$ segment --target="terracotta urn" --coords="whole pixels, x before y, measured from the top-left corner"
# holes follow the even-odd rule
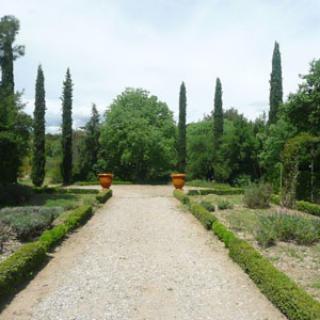
[[[112,183],[113,175],[112,173],[100,173],[102,174],[98,174],[100,185],[105,189],[109,189]]]
[[[176,174],[171,174],[172,182],[174,186],[177,189],[181,189],[179,190],[183,189],[183,188],[185,184],[185,180],[186,174],[180,173],[174,173]]]

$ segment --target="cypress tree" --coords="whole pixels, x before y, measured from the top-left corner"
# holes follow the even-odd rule
[[[35,90],[35,98],[34,121],[34,128],[33,151],[32,174],[32,181],[35,186],[41,186],[44,180],[45,174],[45,164],[46,160],[45,155],[45,112],[46,108],[45,97],[44,76],[43,71],[41,65],[39,65],[37,73],[36,85]]]
[[[92,179],[95,175],[95,170],[94,166],[97,164],[99,149],[100,151],[100,145],[99,141],[100,133],[100,117],[97,109],[95,104],[92,104],[92,110],[91,117],[87,123],[85,127],[85,137],[82,146],[80,150],[80,179]]]
[[[275,44],[272,59],[272,69],[270,81],[270,90],[269,103],[270,107],[269,114],[269,125],[275,122],[277,118],[277,115],[279,107],[282,104],[283,100],[282,74],[281,60],[281,56],[279,46],[279,45],[276,41]]]
[[[223,134],[223,111],[222,104],[223,106],[222,99],[222,87],[221,82],[219,78],[217,78],[216,81],[215,94],[214,99],[213,126],[214,149],[215,153],[219,148]]]
[[[62,108],[62,157],[61,172],[63,180],[64,185],[70,184],[72,179],[72,92],[73,86],[70,71],[68,67],[66,74],[66,77],[63,83]]]
[[[186,88],[184,82],[182,82],[180,87],[179,100],[179,112],[178,133],[177,147],[178,155],[178,163],[177,168],[179,172],[185,172],[186,164],[186,106],[187,102],[186,93]]]

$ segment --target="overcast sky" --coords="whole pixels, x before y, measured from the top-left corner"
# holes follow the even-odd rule
[[[90,115],[91,103],[95,102],[103,113],[113,99],[127,87],[142,87],[166,102],[177,118],[179,86],[182,80],[186,82],[188,105],[188,122],[199,120],[212,110],[215,80],[219,76],[222,82],[224,108],[236,107],[239,111],[252,119],[268,109],[269,82],[272,53],[275,39],[280,43],[285,97],[291,92],[296,90],[300,74],[307,73],[310,60],[320,57],[320,0],[314,0],[232,0],[148,0],[53,0],[0,0],[0,15],[12,14],[20,19],[21,29],[17,42],[26,45],[26,55],[15,63],[15,76],[16,88],[24,91],[24,101],[28,102],[26,109],[31,115],[33,111],[34,88],[37,66],[41,63],[45,72],[47,108],[47,125],[50,132],[60,125],[62,83],[68,66],[70,67],[74,84],[74,103],[73,110],[75,127],[81,126]]]

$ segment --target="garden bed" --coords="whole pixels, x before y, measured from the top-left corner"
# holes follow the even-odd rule
[[[240,238],[245,240],[258,250],[261,254],[269,259],[277,268],[285,273],[302,287],[315,298],[320,300],[320,242],[309,238],[305,233],[301,241],[313,242],[307,245],[299,244],[295,240],[281,241],[275,241],[272,245],[266,246],[259,245],[257,239],[257,235],[261,218],[277,216],[285,216],[290,215],[295,219],[300,216],[303,219],[310,219],[320,223],[320,219],[316,217],[311,217],[309,214],[295,210],[290,210],[282,208],[276,205],[271,205],[271,207],[266,209],[250,209],[244,206],[242,199],[244,195],[222,195],[211,194],[207,195],[195,196],[190,197],[195,201],[201,203],[209,203],[215,207],[214,215]],[[218,206],[222,201],[231,204],[231,207],[224,210],[219,210]]]

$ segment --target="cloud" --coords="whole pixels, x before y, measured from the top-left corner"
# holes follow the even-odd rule
[[[320,22],[318,15],[320,4],[318,0],[292,1],[266,1],[240,0],[236,1],[206,0],[202,1],[182,0],[173,1],[165,0],[132,2],[128,0],[109,1],[95,0],[65,1],[61,0],[51,1],[30,0],[26,2],[11,0],[1,4],[2,13],[15,15],[21,20],[21,29],[18,41],[26,45],[26,56],[17,61],[15,67],[16,88],[25,90],[25,99],[32,101],[34,94],[34,86],[37,64],[42,63],[45,74],[48,110],[47,119],[48,125],[57,126],[61,117],[60,97],[66,68],[70,66],[74,85],[74,125],[81,125],[90,116],[91,102],[96,102],[100,111],[104,111],[116,96],[127,87],[143,87],[167,103],[177,116],[179,86],[182,80],[186,82],[188,98],[188,122],[195,121],[212,110],[215,78],[220,77],[222,81],[224,108],[235,107],[251,119],[268,110],[269,81],[272,51],[275,40],[279,41],[282,55],[285,96],[296,89],[299,81],[298,74],[307,72],[309,62],[320,53],[320,42],[316,40],[320,32]]]

